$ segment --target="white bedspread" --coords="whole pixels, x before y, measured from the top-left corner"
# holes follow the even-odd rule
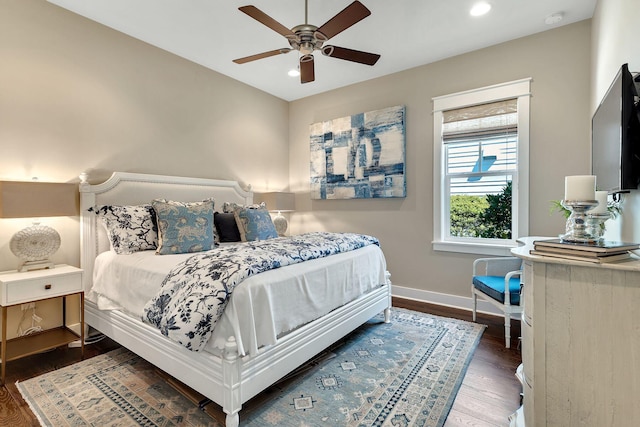
[[[385,282],[386,263],[382,252],[377,245],[370,245],[357,250],[321,258],[268,271],[250,277],[236,287],[224,312],[208,344],[209,350],[222,349],[228,336],[236,336],[240,354],[256,354],[261,346],[275,344],[279,336],[315,319],[371,290]],[[126,255],[118,255],[112,251],[101,253],[95,260],[93,287],[88,296],[90,300],[95,301],[100,309],[120,309],[139,319],[143,318],[143,305],[157,293],[164,278],[174,266],[192,254],[158,256],[152,250]]]

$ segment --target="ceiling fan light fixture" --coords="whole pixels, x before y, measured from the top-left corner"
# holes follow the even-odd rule
[[[482,1],[477,3],[473,5],[470,11],[470,15],[473,16],[481,16],[486,14],[490,11],[492,6],[487,2]]]
[[[315,44],[310,42],[303,42],[301,43],[300,44],[299,49],[298,49],[302,55],[307,55],[311,54],[314,50],[315,48]]]

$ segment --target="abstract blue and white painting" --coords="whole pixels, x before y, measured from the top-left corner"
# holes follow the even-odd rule
[[[310,128],[310,156],[311,199],[345,199],[406,197],[405,156],[405,107],[400,105],[392,107],[312,124]]]

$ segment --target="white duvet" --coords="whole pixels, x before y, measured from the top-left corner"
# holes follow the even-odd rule
[[[250,277],[236,287],[223,314],[215,328],[208,344],[209,350],[222,349],[228,337],[235,336],[240,354],[256,354],[261,346],[275,344],[279,336],[320,317],[334,309],[385,283],[386,264],[383,253],[377,245],[369,245],[360,249],[271,270]],[[93,278],[93,286],[88,296],[102,310],[119,309],[138,319],[142,319],[144,305],[157,293],[164,278],[174,266],[187,258],[192,254],[168,255],[156,255],[154,251],[139,252],[128,255],[119,255],[112,251],[101,253],[96,259]]]

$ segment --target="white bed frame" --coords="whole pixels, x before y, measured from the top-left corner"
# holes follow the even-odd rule
[[[239,411],[244,403],[311,358],[380,312],[385,311],[385,321],[389,322],[391,302],[391,285],[387,274],[386,284],[279,339],[277,344],[261,349],[256,356],[239,356],[234,336],[228,337],[223,354],[219,356],[208,352],[192,352],[165,337],[155,328],[117,310],[101,311],[91,300],[85,302],[85,322],[221,406],[226,415],[226,427],[239,426]],[[109,249],[109,244],[104,227],[98,224],[96,215],[87,210],[91,207],[109,204],[130,205],[148,203],[155,198],[164,198],[182,201],[192,201],[212,197],[219,202],[226,201],[247,204],[252,203],[252,193],[242,189],[236,181],[232,181],[114,172],[112,176],[102,184],[90,185],[85,174],[80,175],[81,217],[81,266],[84,270],[83,279],[85,292],[89,293],[92,283],[94,260],[99,253]]]

